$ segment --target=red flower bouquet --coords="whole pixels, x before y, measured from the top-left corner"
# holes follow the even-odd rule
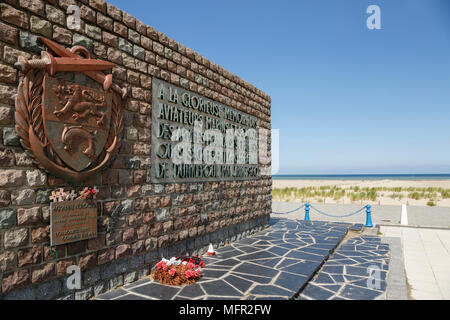
[[[162,284],[178,286],[193,283],[198,280],[201,276],[202,267],[204,267],[204,264],[201,258],[193,256],[194,257],[176,257],[178,258],[173,257],[169,260],[163,258],[163,259],[156,264],[156,269],[152,273],[152,277],[157,280]]]

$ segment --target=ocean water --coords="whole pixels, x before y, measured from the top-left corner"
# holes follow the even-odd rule
[[[394,180],[450,180],[450,174],[352,174],[342,175],[336,174],[334,175],[274,175],[271,177],[275,180],[387,180],[385,179]]]

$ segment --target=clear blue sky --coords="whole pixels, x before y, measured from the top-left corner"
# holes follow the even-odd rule
[[[349,0],[343,1],[327,0],[264,1],[260,0],[194,1],[134,1],[112,0],[111,3],[203,55],[268,93],[272,98],[272,129],[280,129],[280,173],[320,174],[335,173],[450,173],[450,0]],[[381,7],[381,30],[370,30],[366,28],[367,8],[371,3]]]

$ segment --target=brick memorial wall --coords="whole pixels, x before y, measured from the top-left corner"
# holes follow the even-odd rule
[[[210,242],[218,246],[245,236],[267,226],[271,208],[271,175],[263,176],[256,165],[234,170],[242,174],[233,179],[233,168],[222,167],[222,176],[202,168],[201,173],[179,173],[175,180],[154,173],[162,159],[155,158],[157,139],[152,141],[152,131],[159,125],[155,118],[158,99],[154,96],[162,82],[167,88],[177,88],[181,102],[183,92],[204,99],[212,109],[216,104],[224,111],[223,124],[237,121],[228,115],[230,110],[246,119],[246,127],[270,129],[270,96],[197,53],[117,8],[100,0],[5,0],[0,3],[0,289],[0,299],[87,299],[111,289],[146,276],[160,257],[169,257],[184,254],[203,254]],[[80,44],[89,50],[93,58],[110,61],[117,65],[112,70],[114,81],[129,90],[122,106],[124,114],[122,140],[118,153],[105,169],[82,183],[71,184],[38,168],[22,146],[16,130],[15,98],[23,73],[14,68],[19,56],[38,59],[45,48],[38,40],[39,35],[52,40],[67,48]],[[59,188],[78,191],[86,187],[98,187],[97,208],[97,237],[50,247],[50,196],[52,191]],[[68,276],[67,268],[72,265],[78,265],[82,272],[81,289],[69,290],[64,283]],[[69,29],[67,8],[72,4],[80,7],[81,25],[78,30]],[[222,117],[212,111],[209,116],[217,123]],[[165,122],[175,121],[166,115]],[[206,109],[198,112],[207,117]]]

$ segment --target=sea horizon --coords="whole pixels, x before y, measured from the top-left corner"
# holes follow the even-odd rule
[[[450,180],[450,174],[282,174],[272,175],[272,180]]]

